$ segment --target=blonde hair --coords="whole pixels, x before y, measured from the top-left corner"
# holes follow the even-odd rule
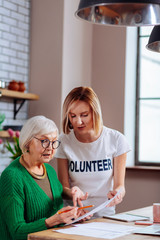
[[[20,147],[23,153],[27,150],[29,142],[31,141],[34,136],[39,135],[49,134],[49,133],[57,131],[57,137],[58,135],[58,129],[55,123],[51,120],[43,116],[35,116],[29,119],[28,119],[22,128],[20,133],[19,142]]]
[[[86,102],[87,103],[88,103],[92,111],[93,115],[93,129],[94,129],[96,134],[99,132],[103,124],[103,121],[102,116],[100,103],[98,98],[96,94],[91,87],[79,87],[72,89],[68,95],[66,97],[63,104],[62,119],[62,125],[63,131],[65,134],[69,134],[71,128],[72,128],[71,124],[69,120],[69,111],[73,102],[77,101],[77,100]]]

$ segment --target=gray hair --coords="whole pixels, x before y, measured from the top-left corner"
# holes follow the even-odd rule
[[[27,120],[21,130],[19,140],[19,144],[22,151],[24,153],[27,149],[29,143],[32,139],[34,136],[39,135],[45,135],[50,133],[53,132],[57,131],[57,137],[58,135],[58,129],[55,123],[51,120],[43,116],[35,116]]]

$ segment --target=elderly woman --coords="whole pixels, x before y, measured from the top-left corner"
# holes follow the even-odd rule
[[[4,240],[21,239],[27,239],[27,235],[30,233],[44,230],[51,227],[56,227],[60,224],[65,223],[69,223],[73,218],[77,218],[79,215],[77,208],[69,206],[63,208],[62,194],[75,201],[86,199],[88,195],[84,195],[77,187],[63,191],[63,188],[57,177],[55,170],[48,164],[53,157],[57,148],[59,147],[60,143],[57,138],[58,136],[58,129],[53,121],[43,116],[36,116],[29,119],[22,128],[19,139],[20,147],[23,153],[22,156],[13,161],[3,172],[0,179],[0,238]],[[57,214],[58,211],[63,212],[62,214]]]

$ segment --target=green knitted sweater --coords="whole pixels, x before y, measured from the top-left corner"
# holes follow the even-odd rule
[[[62,196],[63,189],[61,184],[58,179],[55,171],[49,164],[45,164],[46,169],[51,188],[53,195],[53,202],[39,186],[28,172],[19,162],[19,158],[17,158],[4,170],[0,178],[0,240],[26,240],[29,233],[46,230],[45,219],[51,216],[63,207],[63,203]]]

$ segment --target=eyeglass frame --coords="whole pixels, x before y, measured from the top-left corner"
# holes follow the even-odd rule
[[[36,137],[33,137],[36,139],[40,141],[41,142],[41,146],[45,149],[47,149],[50,145],[51,142],[52,144],[52,149],[57,149],[60,145],[61,142],[59,140],[51,141],[48,139],[40,139]],[[49,146],[45,147],[43,145],[43,141],[46,140],[47,140],[49,144],[47,145]],[[53,145],[55,142],[58,142],[59,144],[57,148],[54,148]]]

